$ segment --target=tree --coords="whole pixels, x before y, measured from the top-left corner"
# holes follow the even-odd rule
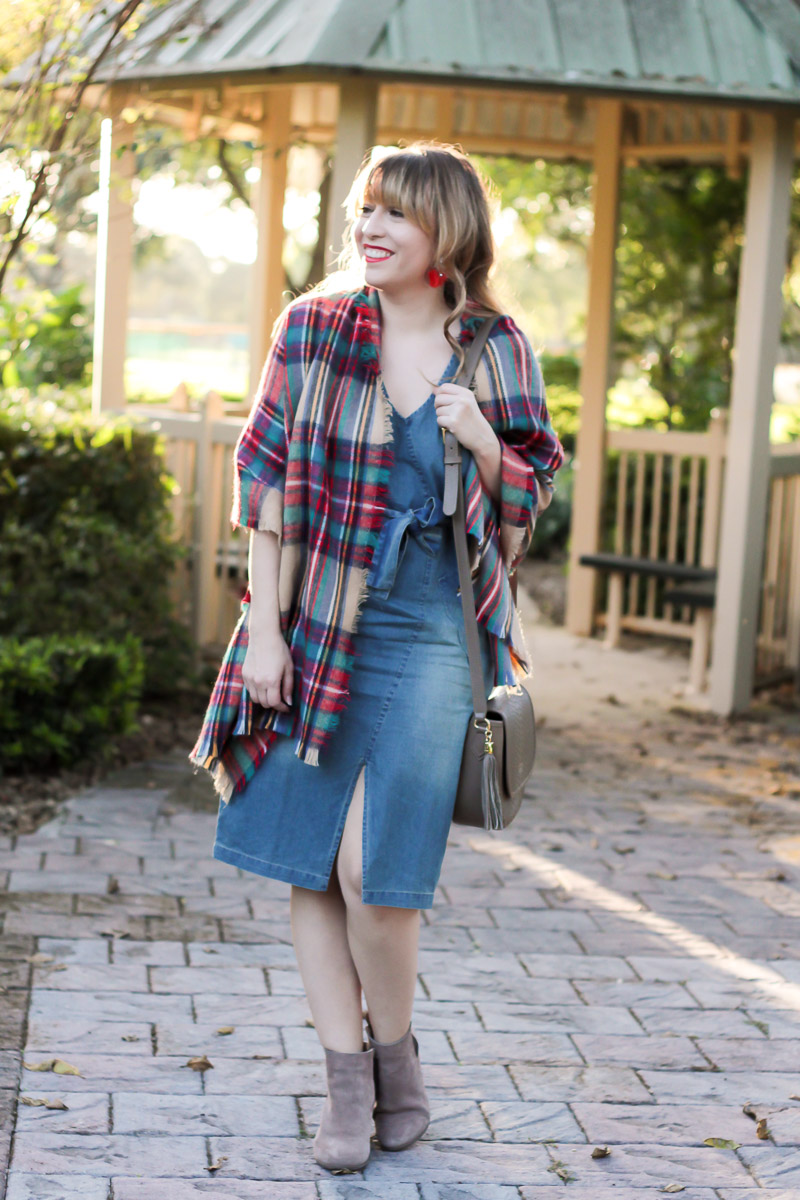
[[[728,402],[745,199],[744,180],[729,176],[722,167],[671,164],[665,166],[639,165],[624,172],[621,200],[621,234],[617,256],[617,313],[615,347],[619,363],[646,377],[665,402],[664,424],[691,429],[706,428],[712,409]]]
[[[108,84],[125,43],[166,0],[117,0],[113,3],[91,3],[86,0],[7,0],[0,40],[0,128],[0,163],[4,168],[5,187],[0,192],[0,294],[6,284],[10,265],[21,255],[38,223],[47,217],[68,177],[96,148],[97,95],[88,103],[89,92],[101,79]],[[169,41],[195,17],[196,5],[182,6],[177,16],[155,42]]]
[[[705,429],[712,410],[728,402],[745,203],[745,179],[731,177],[723,167],[687,163],[639,164],[623,171],[616,292],[615,375],[643,380],[662,398],[663,408],[649,417],[668,428]],[[524,243],[519,254],[534,282],[525,297],[532,310],[530,324],[535,324],[537,310],[547,311],[562,284],[562,273],[585,263],[591,225],[591,174],[588,164],[497,159],[487,160],[486,169],[498,190],[501,209],[511,212]],[[789,256],[791,267],[785,284],[784,337],[798,339],[800,328],[800,178],[794,186]],[[579,343],[579,321],[573,321],[574,341],[569,350]],[[552,254],[552,246],[564,248],[561,257]]]

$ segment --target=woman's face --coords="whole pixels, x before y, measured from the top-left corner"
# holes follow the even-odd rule
[[[365,264],[365,279],[368,284],[387,291],[399,291],[424,286],[426,272],[433,264],[433,239],[399,209],[386,207],[381,203],[364,200],[354,227],[354,238],[358,252]]]

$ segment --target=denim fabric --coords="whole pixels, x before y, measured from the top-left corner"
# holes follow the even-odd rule
[[[407,908],[431,907],[448,837],[466,726],[473,707],[452,530],[440,507],[443,484],[442,440],[432,397],[406,419],[394,413],[395,455],[385,519],[355,637],[355,664],[350,681],[350,697],[335,735],[315,768],[295,757],[291,739],[280,737],[246,788],[219,811],[213,856],[249,871],[315,890],[327,888],[352,795],[361,769],[365,770],[362,895],[364,903]],[[484,672],[488,689],[491,673],[488,635],[481,631]]]

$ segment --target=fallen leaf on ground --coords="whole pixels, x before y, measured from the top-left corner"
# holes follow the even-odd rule
[[[768,1140],[770,1136],[767,1124],[767,1118],[761,1118],[757,1121],[756,1136],[761,1140]]]
[[[676,880],[677,876],[675,873],[667,871],[654,871],[649,873],[653,877],[669,881]]]
[[[217,1035],[227,1035],[232,1034],[235,1030],[235,1026],[224,1026],[217,1029]]]
[[[616,845],[612,847],[617,854],[624,855],[635,851],[635,847],[631,845]]]
[[[55,961],[54,956],[41,952],[40,952],[27,956],[23,960],[34,965],[43,965],[48,963],[52,963]]]
[[[61,1059],[55,1058],[52,1069],[55,1074],[68,1075],[80,1076],[80,1071],[74,1066]]]
[[[740,1148],[741,1144],[733,1140],[716,1137],[710,1137],[703,1140],[703,1144],[715,1148],[722,1148],[734,1150]]]
[[[212,947],[204,947],[203,952],[207,954],[218,954],[219,952],[218,950]]]
[[[222,1155],[215,1162],[211,1164],[206,1166],[205,1169],[210,1172],[214,1172],[220,1169],[227,1160],[227,1156]]]
[[[189,1059],[185,1065],[196,1071],[203,1071],[209,1069],[213,1069],[213,1065],[208,1059],[206,1055],[196,1056]]]
[[[39,1071],[43,1072],[52,1071],[57,1074],[80,1076],[80,1071],[75,1067],[59,1058],[51,1058],[32,1065],[23,1061],[23,1067],[28,1070]]]
[[[666,1185],[660,1190],[665,1193],[676,1193],[684,1191],[686,1186],[676,1183],[673,1183]]]
[[[138,1042],[140,1039],[139,1035],[128,1034],[130,1035],[122,1035],[121,1041],[129,1042]]]
[[[23,1105],[40,1107],[41,1106],[51,1109],[68,1111],[68,1107],[62,1099],[58,1098],[49,1100],[45,1098],[34,1097],[21,1095],[19,1099]]]
[[[591,1153],[591,1159],[600,1159],[609,1156],[611,1152],[608,1146],[602,1147],[594,1147]]]
[[[100,931],[100,936],[118,939],[130,938],[130,933],[128,930],[120,929],[109,929]]]

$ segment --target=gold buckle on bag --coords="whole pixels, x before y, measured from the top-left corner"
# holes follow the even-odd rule
[[[493,735],[490,721],[486,719],[482,719],[474,718],[474,726],[478,729],[484,731],[484,753],[494,755]]]

